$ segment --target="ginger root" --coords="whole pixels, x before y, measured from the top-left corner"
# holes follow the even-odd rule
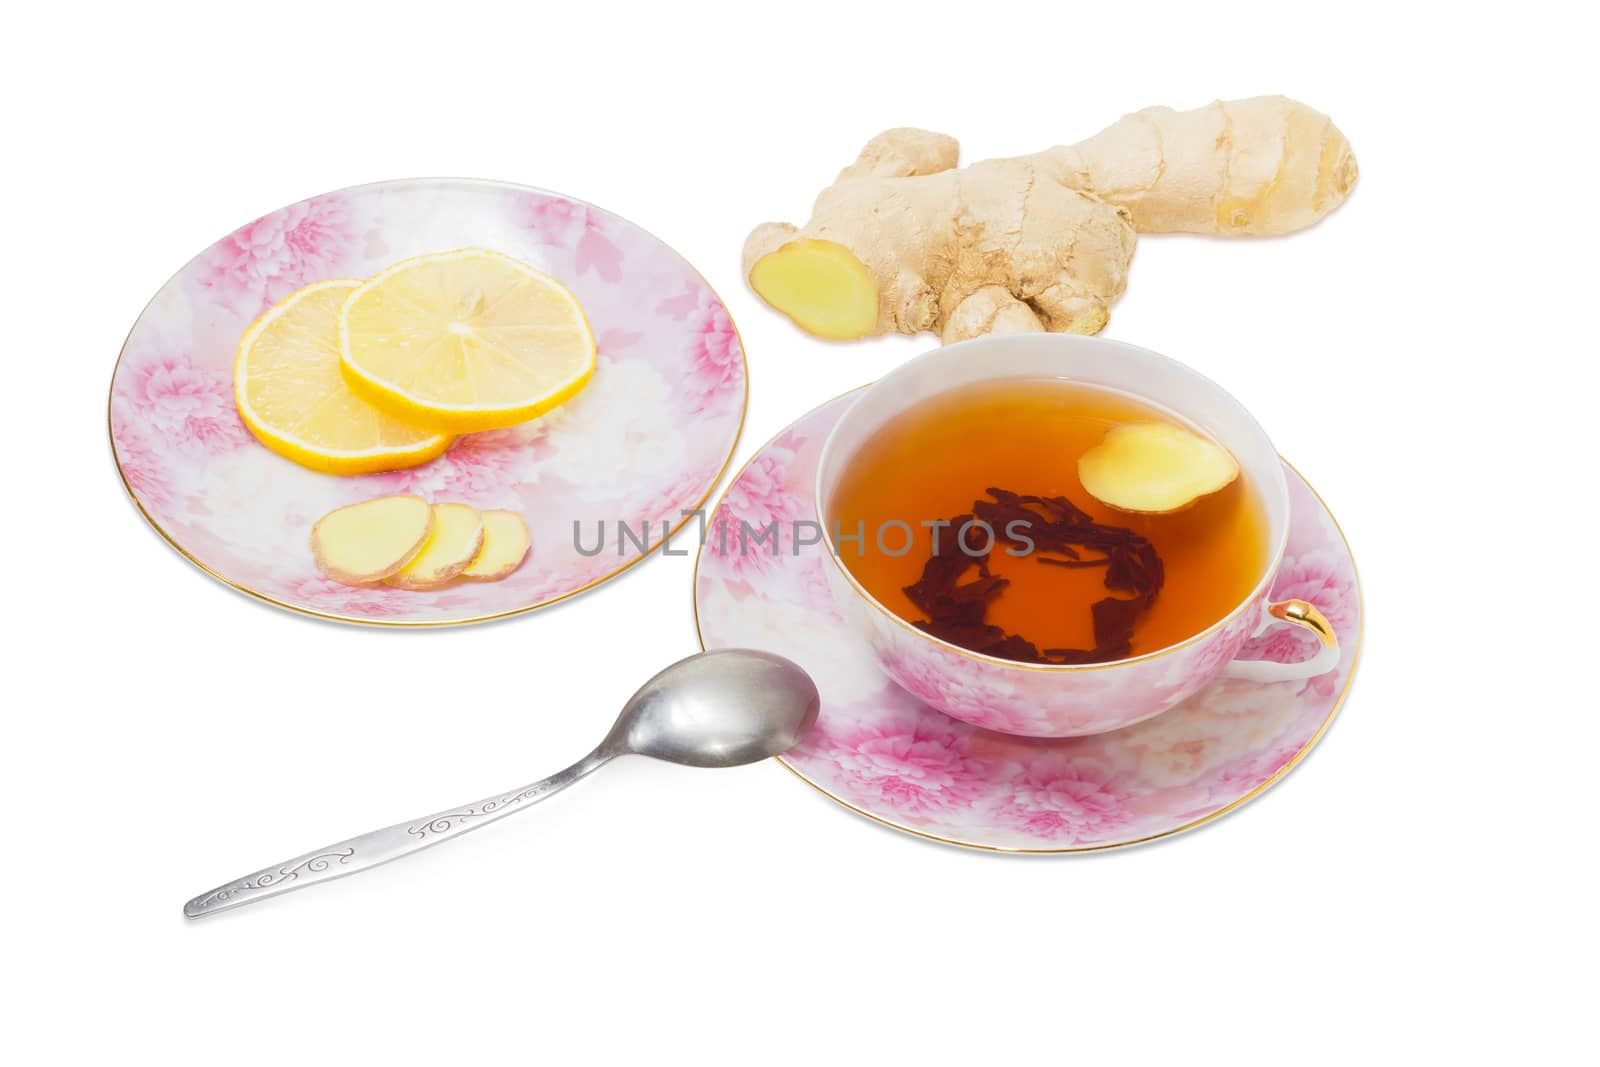
[[[1186,232],[1224,236],[1281,234],[1309,226],[1344,201],[1358,176],[1349,143],[1326,116],[1284,97],[1258,97],[1179,112],[1161,106],[1132,114],[1080,144],[958,168],[958,145],[948,136],[915,129],[894,129],[878,135],[820,196],[805,227],[770,222],[753,230],[744,247],[744,270],[756,293],[809,332],[831,339],[851,339],[889,331],[939,331],[947,343],[986,333],[1054,331],[1094,334],[1106,325],[1109,306],[1124,290],[1137,233]]]

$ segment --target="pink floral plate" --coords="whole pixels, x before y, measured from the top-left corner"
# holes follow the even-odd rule
[[[811,671],[823,695],[822,714],[808,738],[781,759],[794,773],[843,805],[889,826],[952,844],[1016,852],[1068,852],[1131,844],[1185,830],[1233,809],[1283,777],[1323,734],[1346,693],[1360,647],[1361,598],[1352,556],[1332,516],[1304,480],[1286,464],[1293,512],[1286,555],[1271,596],[1308,599],[1329,618],[1346,653],[1338,669],[1308,682],[1259,683],[1226,678],[1158,717],[1115,732],[1068,739],[1032,739],[991,732],[954,720],[915,699],[888,679],[836,610],[826,582],[821,544],[796,548],[791,537],[773,555],[770,538],[741,552],[738,537],[718,538],[719,528],[761,530],[777,519],[781,532],[810,517],[816,462],[824,438],[854,396],[850,393],[809,413],[764,447],[730,484],[711,519],[696,571],[695,612],[704,647],[760,647],[787,656]],[[1300,660],[1311,654],[1296,633],[1277,630],[1246,645],[1241,658]]]
[[[132,329],[114,372],[109,403],[114,458],[138,507],[165,539],[205,571],[245,592],[296,611],[339,620],[396,625],[433,625],[475,621],[525,611],[579,592],[615,575],[654,549],[704,501],[726,468],[742,427],[747,379],[743,349],[726,309],[704,279],[668,246],[618,216],[561,195],[490,181],[438,179],[388,182],[346,189],[291,205],[242,227],[195,257],[157,293]],[[306,284],[329,278],[363,278],[409,256],[472,246],[514,255],[558,279],[578,296],[598,340],[597,372],[579,396],[539,419],[513,429],[463,436],[441,458],[409,470],[353,478],[318,474],[270,453],[241,424],[232,401],[232,363],[240,334],[271,304]],[[307,541],[312,522],[334,507],[399,491],[520,512],[529,524],[533,548],[520,570],[501,582],[460,584],[429,592],[340,586],[317,573]]]

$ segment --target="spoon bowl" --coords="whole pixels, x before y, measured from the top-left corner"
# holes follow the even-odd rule
[[[631,753],[695,767],[731,767],[770,758],[794,746],[816,721],[821,699],[812,679],[794,663],[775,654],[732,648],[699,654],[673,664],[646,682],[627,703],[601,748],[614,754]]]

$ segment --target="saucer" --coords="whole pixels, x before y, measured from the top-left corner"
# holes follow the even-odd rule
[[[640,560],[704,501],[726,468],[742,426],[747,395],[744,351],[725,307],[703,278],[669,247],[624,219],[568,197],[499,182],[441,179],[388,182],[351,188],[291,205],[240,228],[195,257],[157,293],[131,330],[112,378],[109,423],[115,461],[139,510],[180,553],[226,584],[285,608],[330,619],[393,625],[435,625],[476,621],[529,610],[597,585]],[[575,398],[539,419],[510,429],[463,436],[441,457],[412,469],[354,477],[318,474],[266,450],[240,422],[233,403],[232,368],[239,337],[262,311],[304,285],[329,278],[365,278],[408,256],[481,246],[513,255],[558,279],[579,298],[598,343],[593,380]],[[307,535],[318,517],[339,506],[393,492],[520,512],[528,523],[533,547],[521,568],[500,582],[457,584],[433,591],[344,586],[324,578],[315,568]]]
[[[823,439],[854,398],[854,392],[810,412],[761,449],[730,484],[709,523],[695,573],[695,613],[703,647],[752,647],[785,655],[811,672],[823,696],[822,716],[805,741],[779,759],[795,774],[846,807],[892,827],[951,844],[1015,852],[1071,852],[1133,844],[1192,828],[1240,806],[1283,777],[1321,737],[1344,698],[1359,651],[1362,600],[1350,550],[1331,514],[1297,472],[1285,464],[1293,513],[1286,554],[1271,596],[1308,599],[1330,619],[1345,652],[1337,669],[1310,681],[1263,683],[1225,678],[1154,719],[1111,733],[1068,739],[1033,739],[986,731],[951,718],[923,704],[889,681],[836,609],[825,580],[822,544],[795,547],[792,522],[812,518],[815,469]],[[1248,643],[1240,657],[1297,660],[1312,654],[1311,639],[1277,629]],[[763,528],[778,521],[781,551],[739,552],[736,538],[719,543],[718,529]]]

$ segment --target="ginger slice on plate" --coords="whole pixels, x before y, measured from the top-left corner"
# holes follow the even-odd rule
[[[477,555],[461,573],[462,578],[479,581],[495,581],[508,576],[519,567],[529,551],[531,540],[527,526],[521,515],[513,511],[496,509],[483,511],[481,515],[484,535],[482,547]]]
[[[376,498],[339,508],[322,517],[311,529],[311,547],[318,569],[332,580],[351,585],[363,585],[384,580],[397,573],[418,554],[434,532],[435,516],[433,506],[418,496],[398,495]]]
[[[1100,443],[1079,458],[1078,471],[1083,488],[1098,501],[1122,511],[1147,514],[1165,514],[1183,510],[1199,499],[1226,487],[1236,479],[1240,469],[1232,454],[1208,438],[1170,423],[1145,423],[1114,427]]]
[[[406,589],[421,590],[436,588],[449,582],[460,574],[478,554],[484,542],[484,528],[480,513],[468,505],[457,503],[433,505],[434,526],[433,535],[416,555],[402,568],[385,579],[388,585]]]

